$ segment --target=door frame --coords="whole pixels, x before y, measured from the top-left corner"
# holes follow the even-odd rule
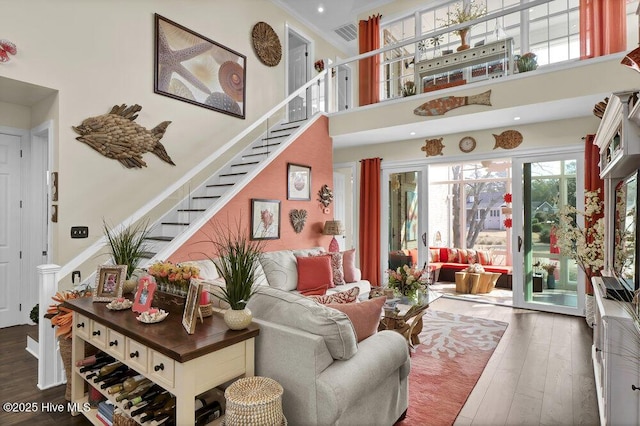
[[[315,45],[313,39],[298,28],[289,23],[285,23],[284,47],[285,67],[284,96],[285,98],[289,96],[289,61],[290,63],[289,54],[289,38],[290,34],[294,34],[303,40],[307,46],[307,77],[311,76],[313,67],[312,58],[315,57]],[[306,108],[307,106],[307,117],[310,117],[310,110],[311,106],[309,97],[307,92]],[[286,116],[288,121],[289,113],[289,105],[287,102],[286,111]]]
[[[512,283],[513,307],[578,316],[584,316],[585,302],[585,277],[580,268],[578,268],[578,279],[576,292],[577,304],[576,308],[559,305],[549,305],[525,301],[524,252],[518,251],[518,237],[523,237],[524,229],[524,220],[522,215],[514,214],[512,218],[513,222],[512,234],[513,260]],[[523,176],[522,167],[524,163],[543,162],[572,159],[576,159],[576,206],[578,210],[583,210],[584,206],[584,151],[572,149],[556,150],[542,154],[521,155],[512,157],[512,170],[513,212],[524,211],[523,190],[523,185],[516,182],[523,182]]]

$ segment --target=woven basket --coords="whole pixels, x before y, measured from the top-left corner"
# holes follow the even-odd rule
[[[71,401],[71,388],[72,366],[71,368],[72,360],[72,339],[69,339],[64,336],[58,336],[59,349],[65,371],[66,377],[65,399],[68,401]]]
[[[209,317],[213,315],[213,307],[212,303],[210,303],[208,304],[200,305],[199,308],[203,318],[205,317]]]
[[[282,411],[282,400],[283,388],[279,383],[272,379],[265,377],[255,376],[240,379],[229,386],[225,391],[226,404],[225,421],[226,426],[254,425],[267,426],[275,426],[286,425],[287,423]]]
[[[117,410],[114,411],[113,420],[113,426],[137,426],[137,424],[135,420],[134,420],[126,414]]]

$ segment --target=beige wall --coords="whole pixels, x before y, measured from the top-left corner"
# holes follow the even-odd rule
[[[0,126],[4,126],[26,130],[30,128],[31,118],[31,108],[4,102],[0,102]]]
[[[16,43],[19,53],[0,67],[0,77],[6,77],[58,90],[59,96],[34,107],[33,118],[23,115],[13,126],[27,129],[47,118],[55,118],[56,141],[54,162],[60,174],[59,223],[53,224],[59,231],[58,252],[53,260],[62,265],[101,236],[102,218],[116,224],[142,206],[218,147],[226,142],[284,98],[284,59],[277,67],[266,67],[256,58],[251,43],[251,28],[259,21],[266,21],[274,28],[284,46],[285,24],[289,24],[316,38],[315,57],[345,56],[267,0],[222,1],[140,0],[133,1],[117,0],[32,0],[28,1],[0,0],[3,18],[2,35]],[[165,97],[153,93],[154,12],[247,56],[246,121]],[[170,166],[148,152],[143,156],[149,167],[142,169],[126,169],[117,162],[103,157],[86,145],[75,140],[76,135],[71,128],[86,118],[107,113],[114,104],[142,104],[137,123],[149,129],[166,120],[173,121],[161,142],[177,166]],[[69,228],[75,225],[89,225],[89,239],[70,240]],[[0,117],[10,116],[4,112],[22,109],[0,105]]]

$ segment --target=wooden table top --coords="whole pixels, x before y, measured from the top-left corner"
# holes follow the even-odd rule
[[[198,317],[194,335],[189,335],[182,325],[182,315],[171,313],[162,322],[151,324],[146,324],[135,319],[139,314],[131,310],[113,311],[106,308],[106,302],[95,302],[90,298],[80,298],[65,301],[63,305],[128,337],[179,362],[185,362],[243,341],[255,337],[259,334],[259,327],[253,322],[246,330],[234,331],[229,329],[224,322],[221,314],[214,312],[213,316],[205,318],[203,323]]]

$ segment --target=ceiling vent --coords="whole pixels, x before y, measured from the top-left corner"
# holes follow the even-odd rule
[[[357,39],[357,29],[355,25],[353,24],[347,24],[342,26],[335,29],[334,31],[341,37],[348,42],[350,42]]]

